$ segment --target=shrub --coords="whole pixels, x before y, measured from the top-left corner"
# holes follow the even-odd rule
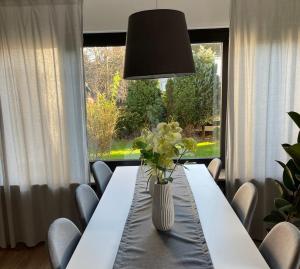
[[[117,127],[118,133],[118,137],[121,138],[130,138],[135,134],[139,132],[140,128],[140,126],[144,126],[139,113],[135,112],[126,111],[125,109],[122,109],[120,115],[118,123],[118,129]]]
[[[157,125],[160,121],[164,120],[165,116],[165,107],[162,99],[161,92],[158,86],[158,80],[138,80],[136,81],[130,81],[128,85],[128,91],[124,109],[118,125],[118,135],[123,138],[126,137],[131,137],[135,136],[140,133],[140,131],[146,127],[151,128]]]
[[[117,96],[118,86],[121,79],[118,73],[114,77],[111,86],[111,91],[109,96],[107,93],[97,93],[96,98],[94,99],[88,99],[87,106],[87,128],[90,148],[93,150],[90,151],[95,151],[95,157],[100,157],[109,152],[110,150],[113,138],[116,132],[116,127],[119,115],[119,111],[116,100]]]

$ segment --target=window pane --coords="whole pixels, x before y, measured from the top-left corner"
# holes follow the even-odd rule
[[[88,132],[89,150],[90,161],[100,158],[106,160],[139,159],[139,152],[131,150],[132,140],[139,135],[143,128],[153,128],[161,121],[175,120],[179,122],[185,136],[193,136],[198,142],[196,154],[188,154],[185,158],[207,158],[220,156],[220,137],[222,62],[222,43],[192,44],[193,53],[196,69],[196,74],[191,76],[170,78],[171,79],[145,80],[127,81],[122,79],[125,47],[84,47],[84,59],[86,86],[87,128]]]

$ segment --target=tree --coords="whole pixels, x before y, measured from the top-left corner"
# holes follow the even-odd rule
[[[171,120],[172,116],[174,113],[174,80],[169,78],[166,84],[166,90],[164,98],[166,107],[167,118],[170,120]]]
[[[121,79],[120,75],[116,73],[111,84],[109,93],[96,93],[96,99],[89,98],[86,106],[87,110],[87,128],[89,140],[89,144],[90,148],[89,152],[94,152],[95,156],[92,157],[100,157],[110,152],[110,150],[113,138],[116,132],[116,127],[119,115],[119,110],[117,106],[117,94],[119,87]]]
[[[104,93],[110,95],[110,85],[113,78],[116,73],[123,74],[124,51],[124,47],[88,47],[84,49],[84,53],[83,53],[85,72],[85,78],[86,84],[89,90],[87,94],[90,97],[94,99],[99,92]],[[126,99],[127,91],[127,82],[124,80],[120,80],[117,95],[117,100],[120,104]]]
[[[197,50],[193,52],[196,71],[195,75],[174,78],[167,82],[166,89],[166,105],[168,109],[168,116],[172,117],[179,122],[182,127],[188,132],[188,130],[193,130],[197,128],[202,128],[202,134],[204,134],[204,126],[213,122],[213,116],[220,114],[220,82],[217,73],[217,66],[215,63],[215,55],[211,48],[207,48],[201,45]]]
[[[165,116],[165,109],[160,90],[159,85],[157,80],[138,80],[129,82],[128,87],[128,91],[124,109],[123,108],[122,116],[119,122],[118,128],[119,136],[124,137],[128,137],[133,136],[139,134],[142,129],[146,127],[151,128],[157,125],[160,121],[164,120]]]

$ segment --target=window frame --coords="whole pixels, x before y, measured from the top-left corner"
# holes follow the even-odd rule
[[[188,30],[191,44],[204,43],[223,43],[222,58],[222,69],[221,112],[221,125],[220,148],[220,158],[222,161],[222,167],[225,168],[225,144],[226,122],[227,100],[228,74],[228,59],[229,37],[229,28],[216,28],[212,29],[194,29]],[[126,32],[113,32],[109,33],[83,33],[83,47],[98,47],[125,46],[126,42]],[[123,159],[119,160],[103,160],[113,171],[118,166],[133,166],[141,164],[139,160],[130,160]],[[202,164],[208,165],[213,158],[204,158],[182,159],[181,162],[183,163],[187,161]],[[92,165],[96,160],[90,160],[90,165]]]

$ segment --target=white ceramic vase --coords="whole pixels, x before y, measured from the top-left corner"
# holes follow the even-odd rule
[[[171,183],[163,184],[159,184],[155,183],[154,186],[152,201],[152,220],[153,224],[157,230],[163,231],[167,231],[171,229],[174,223],[174,207],[172,191],[172,185]]]
[[[149,180],[149,187],[148,185],[150,195],[153,196],[155,182],[157,179],[157,177],[155,176],[151,176]]]

